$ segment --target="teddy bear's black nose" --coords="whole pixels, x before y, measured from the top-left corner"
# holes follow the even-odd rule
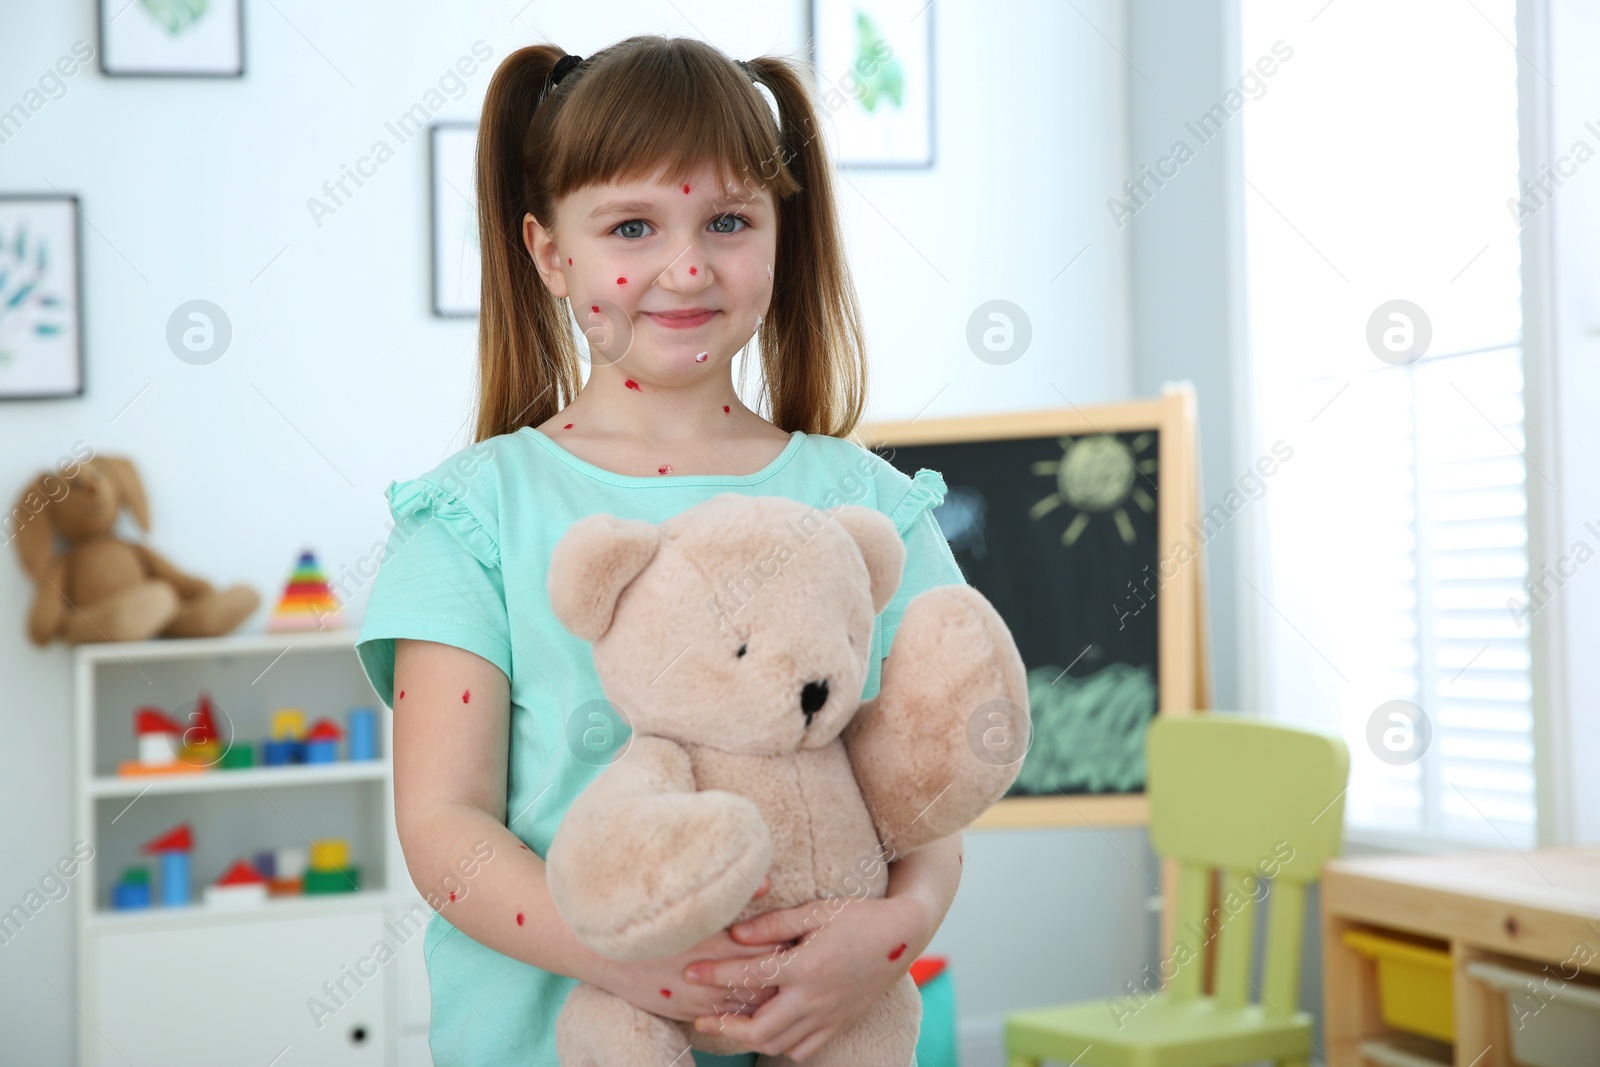
[[[828,696],[828,682],[825,680],[809,682],[803,687],[800,700],[802,710],[806,718],[806,724],[808,728],[812,718],[826,701]]]

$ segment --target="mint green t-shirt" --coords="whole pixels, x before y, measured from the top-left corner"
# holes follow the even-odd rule
[[[756,474],[631,476],[613,473],[582,460],[532,426],[464,448],[421,477],[389,484],[387,495],[394,524],[371,591],[356,647],[362,666],[380,698],[392,708],[395,640],[404,637],[464,648],[498,666],[510,682],[510,739],[507,796],[508,828],[542,858],[568,806],[602,768],[578,758],[567,736],[574,711],[604,697],[588,643],[565,631],[550,609],[545,579],[552,549],[574,521],[596,512],[657,523],[722,492],[788,497],[829,511],[847,503],[871,507],[892,518],[908,549],[901,585],[874,628],[872,662],[862,699],[876,695],[882,662],[909,599],[928,588],[965,581],[932,513],[947,491],[940,473],[923,468],[911,479],[875,454],[843,439],[794,431],[782,453]],[[434,913],[425,932],[424,950],[431,991],[430,1047],[436,1067],[514,1064],[557,1067],[553,1024],[576,979],[544,971],[483,946]],[[717,1057],[695,1052],[697,1065],[752,1064],[754,1056]]]

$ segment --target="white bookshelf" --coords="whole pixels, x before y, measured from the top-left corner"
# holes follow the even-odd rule
[[[390,714],[368,684],[354,652],[353,631],[84,645],[74,649],[74,791],[76,839],[93,848],[93,856],[77,879],[79,1063],[86,1064],[160,1063],[167,1067],[237,1062],[285,1067],[426,1065],[427,992],[420,923],[429,914],[407,878],[394,829]],[[351,863],[361,868],[360,890],[344,894],[272,897],[257,907],[235,910],[206,906],[202,891],[237,859],[322,838],[348,839]],[[181,721],[203,690],[213,701],[223,739],[253,747],[257,765],[248,769],[124,776],[117,769],[135,756],[134,709],[154,705]],[[349,709],[368,706],[376,713],[378,759],[280,767],[259,766],[260,747],[276,708],[301,707],[309,723],[325,716],[344,727]],[[159,863],[139,850],[144,843],[184,821],[193,827],[189,905],[160,905]],[[111,890],[125,868],[138,865],[151,870],[152,906],[131,912],[111,909]],[[382,941],[396,958],[378,964],[374,948]],[[313,998],[333,1011],[313,1012]]]

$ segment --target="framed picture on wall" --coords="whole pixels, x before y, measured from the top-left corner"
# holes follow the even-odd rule
[[[481,265],[475,178],[475,157],[478,123],[469,122],[436,123],[431,127],[432,285],[434,314],[440,317],[475,317],[479,312]]]
[[[240,77],[244,72],[243,0],[99,0],[100,70],[110,76]]]
[[[77,197],[52,194],[0,194],[0,399],[36,399],[78,396],[84,392],[79,229]]]
[[[836,163],[840,168],[929,168],[934,162],[933,43],[934,9],[931,0],[811,0],[813,59],[824,114],[832,121]]]

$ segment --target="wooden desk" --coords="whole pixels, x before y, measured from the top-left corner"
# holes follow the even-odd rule
[[[1456,1035],[1454,1058],[1455,1067],[1510,1067],[1504,997],[1464,971],[1473,959],[1517,960],[1575,966],[1600,975],[1600,847],[1555,849],[1352,858],[1330,861],[1321,880],[1325,1013],[1325,1051],[1331,1067],[1365,1067],[1367,1062],[1356,1050],[1361,1041],[1390,1033],[1379,1015],[1374,965],[1343,943],[1342,934],[1351,929],[1382,929],[1437,939],[1453,956]]]

